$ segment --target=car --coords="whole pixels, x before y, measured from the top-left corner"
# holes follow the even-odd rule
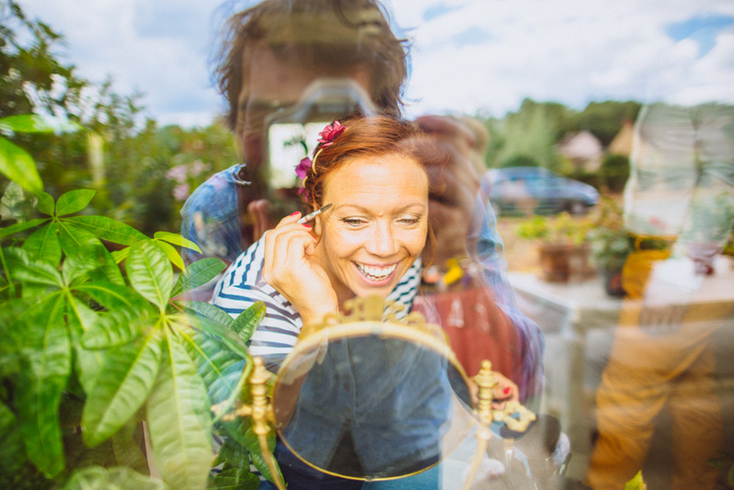
[[[565,211],[575,215],[582,215],[599,202],[599,193],[593,186],[559,175],[547,169],[539,167],[507,167],[488,170],[481,179],[482,192],[497,215],[512,212],[528,215],[533,213],[542,214],[551,214]]]

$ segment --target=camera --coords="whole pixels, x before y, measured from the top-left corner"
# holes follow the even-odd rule
[[[294,169],[304,157],[312,155],[317,143],[318,135],[326,125],[341,117],[357,114],[369,116],[375,114],[375,108],[363,88],[352,79],[319,79],[309,86],[301,99],[296,105],[280,110],[266,119],[267,163],[265,170],[265,179],[269,188],[273,190],[298,188],[298,181]]]

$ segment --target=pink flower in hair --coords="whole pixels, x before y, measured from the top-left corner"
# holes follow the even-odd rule
[[[341,125],[339,121],[335,121],[331,124],[326,126],[323,131],[320,132],[318,142],[322,144],[321,146],[324,147],[330,146],[337,137],[346,130],[345,126]]]
[[[297,166],[295,170],[296,173],[299,178],[304,179],[312,166],[312,161],[309,157],[304,157]]]

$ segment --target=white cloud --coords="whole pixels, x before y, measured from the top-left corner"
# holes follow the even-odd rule
[[[163,122],[177,122],[176,115],[181,115],[186,124],[208,124],[221,108],[219,97],[211,86],[207,58],[210,53],[214,27],[209,22],[214,6],[192,0],[157,0],[153,2],[142,0],[54,0],[24,0],[22,6],[28,13],[39,17],[64,35],[68,47],[64,50],[65,60],[76,65],[81,76],[99,82],[111,75],[117,93],[128,94],[139,91],[144,94],[143,102],[150,114]]]
[[[422,100],[409,110],[413,113],[463,111],[471,112],[483,107],[498,115],[515,108],[524,97],[540,100],[556,100],[579,108],[590,100],[632,98],[643,101],[664,98],[672,99],[697,77],[702,83],[723,85],[723,80],[734,82],[733,48],[727,45],[724,35],[719,35],[717,47],[701,59],[697,58],[698,44],[689,38],[676,42],[666,34],[665,26],[699,15],[732,15],[732,2],[712,1],[708,2],[615,0],[603,1],[558,0],[550,2],[533,0],[503,1],[477,1],[460,2],[461,7],[422,24],[414,31],[413,76],[407,96]],[[478,46],[457,46],[452,39],[471,28],[483,29],[489,38]],[[404,0],[396,14],[411,11],[413,20],[435,4],[421,6],[420,1]],[[727,98],[727,93],[708,90],[708,97]]]
[[[729,86],[734,86],[734,30],[731,26],[718,33],[714,47],[702,57],[696,39],[673,40],[666,32],[666,27],[697,16],[734,15],[734,3],[730,0],[493,0],[392,0],[389,8],[397,23],[413,41],[412,72],[407,97],[420,100],[409,106],[409,116],[427,112],[469,112],[488,108],[495,116],[517,108],[524,97],[557,101],[580,109],[591,100],[618,99],[689,101],[714,98],[734,101]],[[22,0],[22,6],[67,35],[69,61],[77,65],[82,75],[98,81],[111,74],[118,92],[142,91],[150,113],[161,121],[205,125],[220,109],[223,103],[210,85],[210,68],[206,63],[218,26],[212,23],[215,4],[193,0]]]

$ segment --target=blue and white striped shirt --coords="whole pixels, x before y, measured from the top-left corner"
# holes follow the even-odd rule
[[[266,304],[266,315],[250,339],[250,354],[263,357],[268,368],[277,367],[292,350],[303,325],[300,315],[288,300],[263,279],[262,272],[264,261],[264,237],[254,243],[233,262],[220,279],[215,289],[212,303],[235,317],[259,300]],[[403,276],[397,285],[388,296],[386,300],[400,303],[405,306],[405,310],[395,315],[399,319],[410,311],[420,282],[421,262],[419,258]]]

